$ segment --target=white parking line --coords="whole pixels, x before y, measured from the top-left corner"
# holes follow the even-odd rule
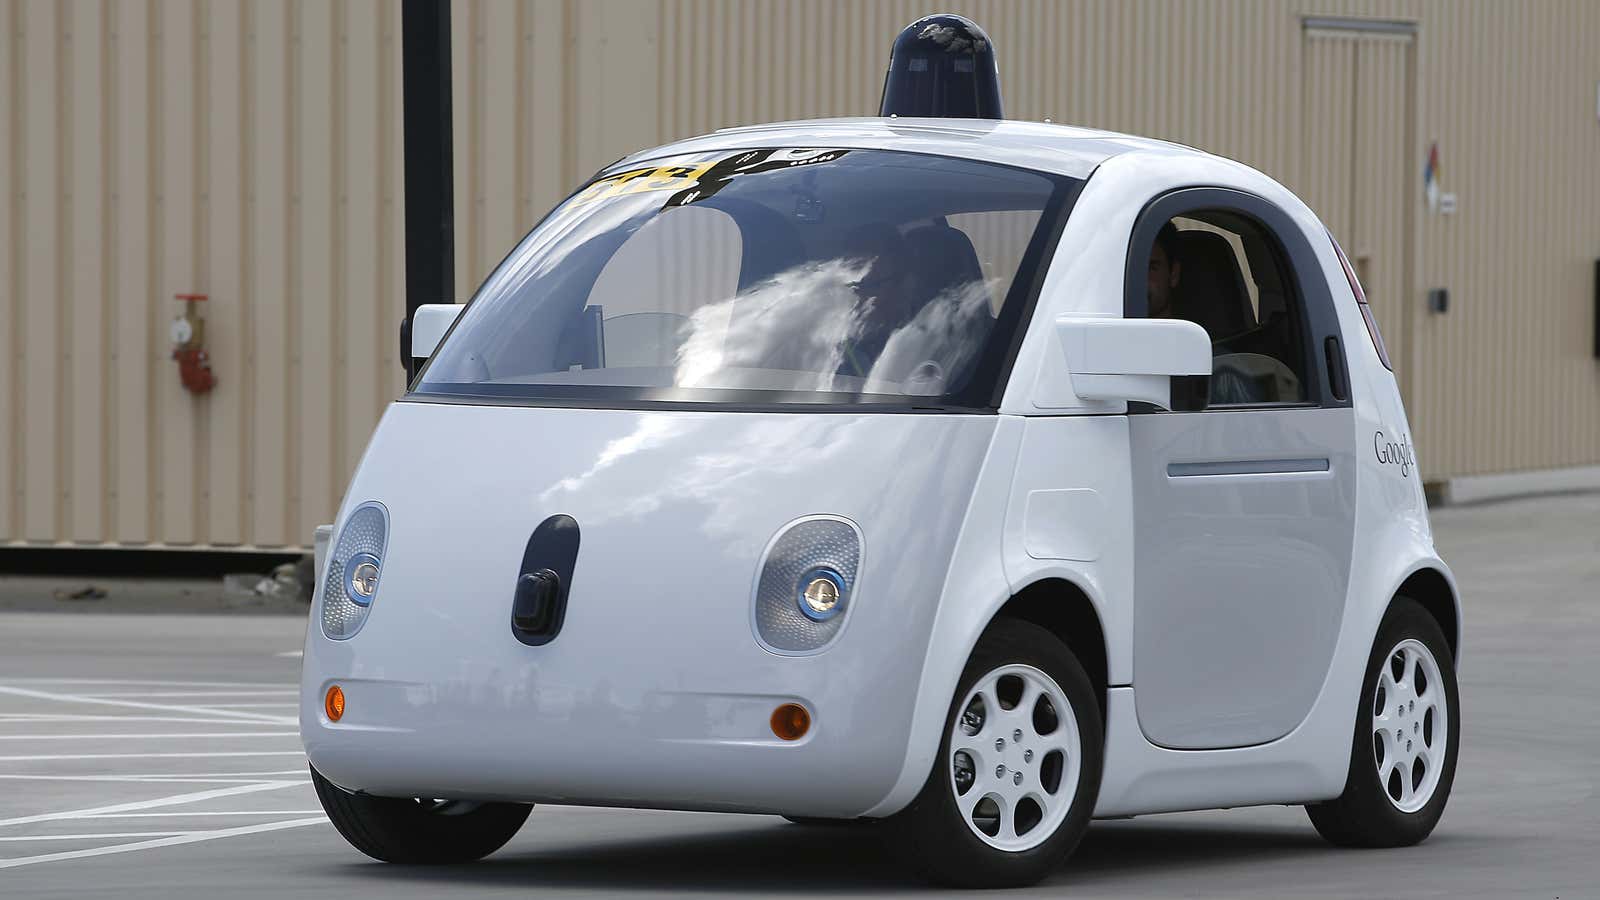
[[[0,713],[0,724],[14,723],[67,722],[154,722],[217,725],[240,725],[259,726],[265,723],[253,720],[235,721],[202,717],[123,715],[89,715],[26,713]]]
[[[167,837],[194,833],[190,831],[168,831],[161,832],[88,833],[82,834],[12,836],[0,837],[0,842],[63,841],[95,839],[117,839],[143,837]]]
[[[0,847],[16,846],[30,855],[0,859],[0,869],[119,854],[328,823],[321,809],[242,809],[269,792],[291,787],[300,792],[274,801],[284,806],[307,807],[310,780],[298,742],[298,687],[294,684],[122,679],[0,678],[0,702],[11,707],[0,715],[0,747],[24,752],[0,756],[0,784],[25,791],[50,791],[50,782],[105,784],[110,791],[184,791],[169,796],[0,819]],[[164,760],[201,760],[186,771],[150,772]],[[47,833],[23,834],[34,823],[59,823]],[[206,810],[219,798],[244,798],[227,804],[231,808]],[[75,821],[95,830],[69,834]],[[81,842],[77,848],[43,852],[69,842]],[[191,771],[234,766],[250,771]],[[151,822],[100,822],[107,819],[147,819]],[[171,733],[158,730],[168,724],[179,725]],[[140,789],[140,784],[172,786]]]
[[[57,702],[86,704],[157,710],[169,712],[210,714],[233,719],[247,719],[270,724],[297,724],[297,717],[277,716],[255,713],[214,710],[205,707],[181,706],[112,699],[96,699],[79,695],[40,691],[16,687],[0,686],[0,694]]]
[[[81,695],[85,697],[95,699],[111,697],[165,698],[206,697],[296,696],[300,691],[293,689],[251,690],[232,690],[180,691],[96,691]]]
[[[43,677],[10,677],[5,679],[5,683],[48,685],[94,685],[98,684],[122,686],[159,686],[209,688],[297,688],[294,683],[237,682],[231,681],[152,680],[112,678],[65,678]]]
[[[144,733],[40,734],[18,735],[0,735],[0,741],[23,740],[130,740],[153,739],[186,739],[250,738],[271,737],[299,737],[299,731],[281,731],[259,732]]]
[[[0,820],[0,827],[87,817],[97,815],[136,811],[194,803],[217,798],[275,790],[304,785],[304,781],[266,781],[232,787],[193,792],[146,800],[76,810],[37,814]]]
[[[259,785],[262,779],[246,773],[237,776],[222,772],[217,775],[13,775],[6,773],[0,776],[0,781],[107,781],[129,785]],[[293,770],[293,772],[279,772],[280,777],[287,775],[304,775],[304,770]],[[308,786],[311,780],[308,776],[303,780]]]
[[[325,812],[320,809],[303,809],[301,810],[260,810],[204,811],[141,812],[127,813],[107,813],[82,816],[82,819],[130,818],[190,818],[224,816],[304,815],[319,815]]]
[[[303,750],[277,750],[271,751],[184,752],[80,754],[14,755],[0,756],[0,762],[130,759],[183,758],[219,758],[275,756],[304,756]]]
[[[34,864],[115,854],[274,831],[328,823],[327,819],[321,816],[202,832],[116,845],[9,859],[0,859],[0,869],[11,868]]]
[[[66,775],[49,773],[0,773],[0,780],[45,781],[55,780],[66,781],[98,781],[138,783],[143,782],[187,782],[258,783],[265,778],[280,780],[285,777],[301,776],[303,781],[309,777],[305,768],[265,772],[191,773],[147,773]]]

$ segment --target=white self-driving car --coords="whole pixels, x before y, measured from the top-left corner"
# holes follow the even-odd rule
[[[1316,829],[1337,845],[1397,846],[1421,841],[1437,824],[1450,790],[1459,743],[1457,590],[1433,543],[1397,382],[1353,271],[1319,219],[1287,189],[1247,166],[1167,143],[1054,125],[970,119],[867,118],[741,127],[643,152],[615,163],[553,211],[501,264],[466,307],[424,307],[414,320],[414,353],[432,360],[378,426],[341,507],[321,571],[304,657],[301,727],[319,796],[336,827],[362,852],[397,863],[475,860],[506,843],[538,803],[769,813],[800,821],[861,820],[936,879],[966,885],[1017,885],[1043,878],[1071,852],[1093,818],[1264,804],[1305,804]]]

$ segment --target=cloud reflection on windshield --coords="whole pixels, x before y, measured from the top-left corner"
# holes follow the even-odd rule
[[[877,296],[863,297],[860,284],[872,263],[862,259],[836,259],[793,267],[728,300],[703,305],[689,317],[676,357],[675,386],[690,388],[772,388],[801,391],[857,391],[935,395],[945,392],[952,377],[963,372],[982,346],[989,327],[992,283],[969,281],[947,287],[902,324],[888,319],[905,303],[879,303]],[[757,384],[752,370],[768,370]],[[782,372],[781,383],[769,376]]]
[[[789,390],[832,391],[836,371],[843,362],[846,343],[859,337],[872,301],[861,302],[853,287],[869,267],[859,260],[831,260],[820,263],[808,263],[786,270],[731,299],[703,306],[690,315],[687,335],[677,355],[676,385],[683,387],[743,387],[748,385],[727,383],[728,369],[778,369],[804,373]]]

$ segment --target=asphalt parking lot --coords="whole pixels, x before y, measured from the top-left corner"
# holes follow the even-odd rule
[[[869,830],[801,828],[771,817],[539,807],[509,846],[480,864],[448,869],[414,869],[375,864],[348,847],[323,818],[306,776],[296,728],[294,697],[304,620],[289,615],[139,615],[0,612],[0,895],[7,897],[335,897],[371,893],[389,897],[530,895],[649,896],[860,894],[924,891],[880,855]],[[1300,809],[1273,807],[1098,822],[1070,866],[1024,895],[1090,897],[1600,897],[1600,528],[1600,494],[1446,509],[1434,515],[1439,544],[1467,590],[1463,670],[1464,742],[1454,795],[1438,831],[1421,847],[1388,851],[1340,851],[1321,843]]]

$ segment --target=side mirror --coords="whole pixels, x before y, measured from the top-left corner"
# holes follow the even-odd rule
[[[1168,410],[1189,411],[1204,409],[1207,383],[1212,370],[1212,344],[1204,327],[1183,319],[1157,319],[1089,318],[1067,316],[1056,319],[1055,330],[1070,378],[1073,393],[1084,400],[1145,402]]]
[[[411,323],[411,355],[414,359],[423,360],[432,356],[444,334],[449,330],[465,306],[457,304],[426,304],[418,307],[413,315]]]

